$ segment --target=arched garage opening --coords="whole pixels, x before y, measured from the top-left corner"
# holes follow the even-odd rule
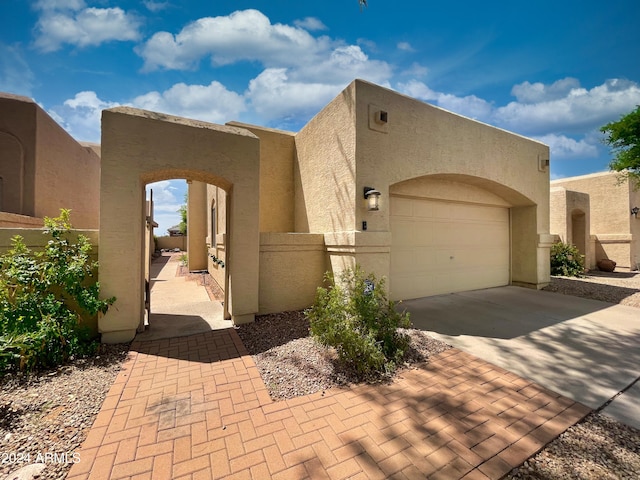
[[[400,182],[389,187],[391,244],[390,267],[390,287],[392,300],[401,300],[455,292],[508,285],[523,277],[523,272],[535,273],[536,246],[536,214],[533,202],[514,190],[488,180],[464,175],[432,175]]]
[[[229,219],[228,254],[233,257],[228,266],[228,311],[235,324],[252,321],[258,308],[259,242],[259,141],[252,133],[239,128],[222,126],[125,107],[119,107],[103,111],[100,215],[100,279],[103,295],[117,297],[116,304],[98,321],[103,343],[129,342],[134,336],[144,314],[144,235],[142,234],[146,184],[164,179],[179,178],[215,185],[227,191],[229,198]]]

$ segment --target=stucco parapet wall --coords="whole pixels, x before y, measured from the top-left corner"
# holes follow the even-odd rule
[[[604,244],[625,243],[631,243],[633,239],[633,234],[597,234],[593,236],[597,241]]]
[[[215,124],[197,120],[144,110],[131,107],[126,107],[122,106],[112,108],[107,111],[110,112],[151,119],[190,127],[199,128],[216,131],[223,133],[238,135],[258,139],[256,135],[245,129],[231,126]]]
[[[42,218],[34,217],[23,215],[5,212],[0,212],[0,228],[43,228],[44,222]]]
[[[251,124],[241,122],[237,121],[231,121],[225,123],[226,126],[235,127],[245,129],[253,129],[261,131],[284,135],[287,135],[295,137],[296,133],[294,132],[272,128]]]
[[[332,253],[389,253],[391,242],[391,232],[335,232],[323,234],[327,252]]]
[[[324,234],[296,233],[286,233],[262,232],[260,235],[260,252],[290,251],[324,251]]]

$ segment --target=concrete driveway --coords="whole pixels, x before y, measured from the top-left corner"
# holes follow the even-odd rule
[[[423,298],[401,302],[400,307],[409,311],[414,325],[451,345],[504,368],[595,409],[614,399],[603,411],[624,423],[640,428],[640,382],[633,385],[640,375],[640,309],[571,296],[510,286]]]

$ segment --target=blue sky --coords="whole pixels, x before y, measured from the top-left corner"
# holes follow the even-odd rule
[[[640,105],[640,2],[627,0],[594,1],[482,2],[395,2],[372,0],[362,12],[356,0],[301,2],[279,0],[237,1],[145,0],[1,0],[0,5],[0,90],[32,97],[75,138],[82,141],[99,141],[100,113],[103,108],[126,105],[219,123],[235,120],[296,131],[355,78],[363,78],[452,111],[550,144],[552,179],[606,170],[610,157],[597,128]],[[185,183],[173,181],[153,184],[160,235],[179,220],[176,211],[184,196]]]

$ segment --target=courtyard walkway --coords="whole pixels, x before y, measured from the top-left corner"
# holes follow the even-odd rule
[[[73,466],[67,479],[207,479],[214,478],[253,479],[401,479],[405,478],[454,479],[498,479],[590,412],[589,408],[455,348],[444,352],[418,368],[402,372],[401,377],[389,385],[368,385],[326,391],[285,401],[272,402],[253,361],[232,328],[171,339],[133,342],[131,351],[79,453],[82,460]]]

